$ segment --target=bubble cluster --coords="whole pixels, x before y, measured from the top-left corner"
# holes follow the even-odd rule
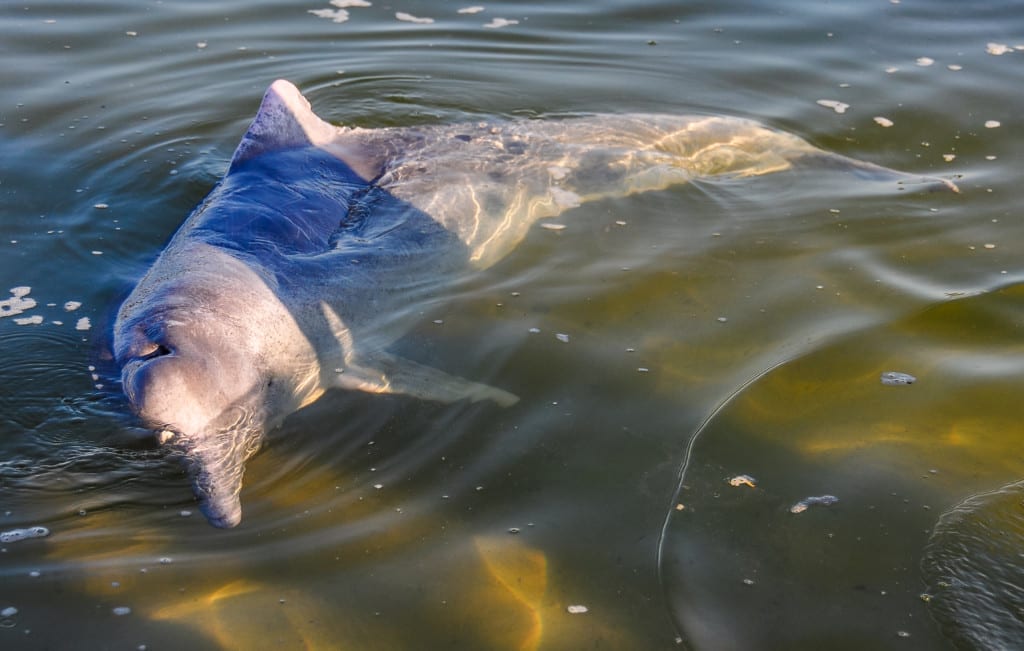
[[[26,528],[16,529],[0,533],[0,543],[8,543],[15,542],[30,538],[47,537],[50,532],[46,527],[40,526],[35,526]]]

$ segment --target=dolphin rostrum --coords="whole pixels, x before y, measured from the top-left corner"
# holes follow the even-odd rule
[[[184,460],[202,511],[215,527],[233,527],[241,521],[240,495],[245,463],[259,448],[266,432],[331,388],[402,393],[439,401],[490,399],[505,405],[517,400],[512,394],[391,356],[385,350],[417,320],[407,306],[438,293],[455,274],[491,265],[513,249],[533,223],[595,199],[661,189],[700,178],[756,176],[807,164],[825,164],[894,183],[924,182],[957,190],[951,182],[924,179],[820,150],[801,139],[748,120],[725,117],[654,115],[609,115],[551,121],[523,121],[366,130],[332,126],[315,115],[295,85],[281,79],[270,86],[223,179],[188,218],[119,309],[112,342],[125,394],[142,421]]]

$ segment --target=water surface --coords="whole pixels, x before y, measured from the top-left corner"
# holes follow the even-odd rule
[[[347,7],[347,22],[310,12],[341,8],[324,2],[53,2],[0,7],[4,67],[0,72],[0,291],[25,286],[36,307],[0,321],[0,531],[44,525],[51,535],[0,544],[0,631],[3,648],[388,649],[896,649],[1011,648],[1024,639],[1019,611],[1021,435],[1018,395],[1024,369],[1019,171],[1024,4],[901,1],[826,3],[802,1],[499,3],[406,2]],[[247,468],[244,524],[230,531],[212,529],[198,513],[183,471],[154,448],[127,414],[102,352],[117,305],[189,211],[216,184],[269,82],[283,76],[299,85],[321,115],[335,123],[371,127],[634,112],[725,114],[753,118],[797,134],[823,148],[893,168],[957,179],[962,194],[893,192],[831,170],[801,170],[757,179],[695,185],[587,205],[563,216],[565,231],[535,229],[511,257],[458,285],[430,309],[394,352],[519,394],[516,406],[434,404],[401,397],[334,393],[288,420]],[[801,499],[824,494],[839,501],[791,513]],[[888,370],[913,374],[910,386],[883,386]],[[840,114],[819,99],[850,105]],[[755,486],[728,482],[745,473]]]

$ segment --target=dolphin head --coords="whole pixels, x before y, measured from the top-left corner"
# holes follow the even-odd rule
[[[119,322],[115,331],[115,353],[121,369],[123,389],[134,410],[146,425],[157,433],[157,440],[182,458],[193,482],[193,488],[203,513],[214,527],[234,527],[241,519],[240,493],[246,461],[258,450],[266,428],[264,413],[268,391],[273,384],[235,339],[246,335],[202,309],[168,309],[165,302],[157,301],[158,310],[141,306]]]

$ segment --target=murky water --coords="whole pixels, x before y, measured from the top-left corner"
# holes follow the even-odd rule
[[[16,649],[423,649],[874,649],[1013,648],[1024,645],[1021,613],[1020,384],[1024,376],[1020,194],[1024,3],[888,1],[485,3],[411,2],[362,6],[323,2],[63,2],[3,5],[0,117],[0,299],[36,306],[0,319],[0,532],[44,526],[50,533],[0,543],[0,647]],[[958,179],[962,194],[892,191],[831,169],[807,169],[597,202],[563,215],[564,230],[535,229],[511,256],[454,287],[395,348],[405,357],[517,393],[518,405],[438,405],[405,397],[334,393],[289,419],[247,468],[243,525],[228,531],[211,528],[199,514],[182,470],[151,445],[129,416],[102,352],[117,305],[188,212],[216,183],[269,82],[291,78],[334,123],[373,127],[630,112],[711,113],[754,118],[846,155],[903,170]],[[913,375],[912,384],[884,384],[887,371]],[[799,501],[827,495],[837,498],[792,513]]]

